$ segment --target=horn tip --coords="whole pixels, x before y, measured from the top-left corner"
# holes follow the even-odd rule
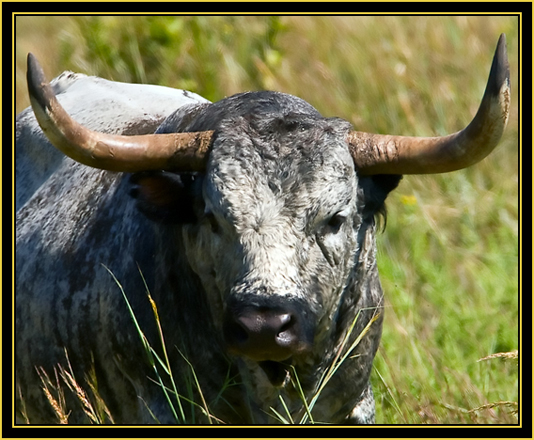
[[[28,91],[31,99],[36,101],[42,108],[46,107],[47,103],[46,99],[44,99],[44,88],[48,85],[42,68],[35,55],[30,52],[27,57],[27,79]]]
[[[486,88],[485,97],[492,99],[499,99],[499,101],[504,93],[509,97],[510,85],[510,71],[506,46],[506,37],[504,33],[502,33],[499,38],[493,59]]]

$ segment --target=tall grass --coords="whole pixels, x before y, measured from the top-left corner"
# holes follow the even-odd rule
[[[204,395],[193,366],[180,351],[180,354],[190,369],[190,373],[183,377],[175,377],[167,352],[167,348],[157,306],[145,282],[147,296],[151,305],[158,330],[160,347],[155,349],[150,343],[138,321],[127,295],[119,281],[110,269],[104,266],[120,290],[139,337],[139,343],[143,346],[146,358],[153,371],[154,376],[145,378],[158,385],[177,424],[225,424],[225,421],[212,414]],[[114,418],[99,392],[94,364],[82,382],[77,380],[70,362],[67,350],[65,348],[65,361],[67,368],[58,363],[53,369],[55,381],[51,379],[47,371],[42,367],[36,367],[42,386],[42,390],[59,424],[69,424],[69,418],[73,410],[81,409],[85,415],[86,421],[77,423],[102,424],[115,424]],[[339,346],[335,355],[330,364],[321,375],[315,390],[311,396],[307,396],[301,386],[296,369],[290,365],[288,373],[291,385],[297,392],[302,404],[302,409],[289,410],[281,391],[278,396],[284,410],[284,415],[271,406],[273,423],[290,424],[328,424],[328,421],[314,419],[312,412],[323,390],[341,366],[351,355],[373,324],[379,317],[380,313],[375,310],[375,314],[349,345],[356,324],[362,311],[358,311]],[[26,413],[24,397],[21,393],[21,413],[25,424],[32,424]],[[161,423],[142,396],[137,396],[145,405],[155,424]],[[224,393],[226,387],[232,382],[228,380],[221,384],[219,395],[215,401]],[[508,357],[517,358],[517,354],[500,353],[489,357]],[[496,402],[493,406],[513,406],[515,402]],[[199,409],[205,419],[199,421],[195,416],[195,408]],[[67,403],[65,396],[65,390],[75,397]],[[191,405],[192,411],[186,415],[184,408],[186,404]],[[179,394],[178,384],[186,389],[186,394]],[[90,393],[85,390],[90,388]],[[175,345],[174,349],[179,350]]]
[[[512,104],[509,122],[501,144],[486,160],[466,170],[435,176],[406,176],[388,200],[388,219],[386,231],[378,237],[378,264],[387,301],[381,347],[375,361],[372,379],[377,403],[377,423],[517,423],[518,417],[509,406],[494,403],[518,401],[518,362],[495,359],[477,362],[493,353],[510,352],[519,349],[518,287],[519,229],[518,186],[518,18],[507,16],[243,17],[46,17],[17,17],[16,74],[17,112],[28,105],[24,81],[26,52],[33,51],[43,63],[49,77],[69,69],[121,81],[147,82],[188,89],[214,100],[245,90],[272,89],[297,95],[308,101],[326,116],[340,116],[352,122],[357,130],[394,134],[439,135],[459,130],[472,118],[482,95],[496,42],[501,31],[507,34],[512,86]]]
[[[142,344],[148,361],[153,370],[156,379],[151,379],[158,384],[167,401],[168,406],[172,413],[176,422],[182,424],[190,424],[195,422],[193,415],[187,417],[184,408],[184,403],[188,403],[201,409],[209,424],[213,424],[213,420],[219,421],[215,416],[211,415],[207,404],[205,400],[193,366],[181,352],[180,353],[190,368],[190,375],[184,378],[175,379],[172,366],[169,359],[163,331],[156,303],[155,303],[145,282],[146,293],[152,308],[154,319],[157,325],[161,349],[158,350],[151,346],[140,325],[128,299],[127,295],[119,281],[111,271],[106,266],[106,269],[110,274],[118,286],[128,307],[129,312],[134,323]],[[178,391],[177,382],[186,383],[189,391],[187,396],[181,395]],[[201,404],[197,404],[194,400],[193,384],[201,399]],[[154,421],[158,423],[160,422],[154,415]],[[158,354],[163,352],[163,358]],[[144,277],[140,271],[142,277],[144,282]],[[177,346],[172,349],[179,349]],[[171,386],[169,389],[167,383]],[[224,387],[223,383],[220,388]]]
[[[85,415],[88,424],[115,424],[114,418],[100,394],[98,389],[98,385],[94,366],[86,375],[82,381],[76,378],[71,365],[67,351],[65,349],[65,359],[67,368],[60,364],[54,367],[54,380],[51,379],[48,372],[41,366],[35,367],[40,378],[43,392],[51,408],[57,419],[57,424],[69,424],[69,418],[73,410],[80,407]],[[27,424],[33,423],[27,416],[25,408],[25,396],[20,394],[22,405],[22,417]],[[65,392],[71,393],[74,398],[67,401]]]

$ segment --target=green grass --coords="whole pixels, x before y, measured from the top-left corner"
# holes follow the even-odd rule
[[[213,416],[210,412],[204,397],[193,366],[181,352],[180,353],[183,358],[190,368],[189,375],[185,378],[174,379],[173,370],[169,360],[163,331],[159,317],[157,306],[150,293],[149,289],[141,272],[140,273],[145,283],[146,292],[153,311],[154,317],[158,330],[160,349],[156,349],[152,347],[139,324],[136,316],[131,306],[126,293],[119,281],[107,266],[106,269],[110,274],[120,289],[134,323],[142,344],[148,361],[153,370],[154,378],[151,379],[161,388],[162,392],[165,396],[169,407],[177,424],[195,424],[194,411],[190,411],[192,415],[186,415],[184,408],[185,404],[199,407],[206,418],[208,424],[213,424],[213,420],[218,421],[217,417]],[[176,382],[185,383],[189,393],[185,396],[179,393]],[[201,400],[201,404],[194,401],[194,394],[193,389],[197,390]],[[152,414],[154,418],[154,423],[159,423],[159,420]],[[180,349],[177,347],[171,347],[174,349]],[[158,353],[162,353],[163,359]],[[226,384],[221,384],[222,388]]]
[[[33,51],[42,62],[49,78],[69,69],[121,81],[146,82],[188,89],[214,100],[245,90],[272,89],[301,96],[326,116],[340,116],[352,122],[356,130],[407,135],[441,135],[461,129],[473,117],[482,96],[496,42],[501,31],[507,34],[512,86],[512,105],[509,123],[500,145],[486,160],[467,170],[435,176],[406,176],[388,200],[387,230],[378,236],[380,274],[387,300],[383,337],[372,378],[377,402],[377,423],[517,423],[511,407],[497,402],[518,402],[518,363],[513,360],[494,359],[478,362],[492,353],[518,350],[518,260],[519,256],[518,233],[518,23],[514,16],[415,17],[17,17],[16,75],[17,112],[29,105],[24,81],[26,52]]]

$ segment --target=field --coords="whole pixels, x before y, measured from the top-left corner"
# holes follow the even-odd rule
[[[507,129],[499,146],[488,158],[470,169],[441,175],[405,176],[398,189],[388,197],[387,227],[378,237],[380,274],[387,300],[383,336],[372,377],[377,407],[377,424],[517,424],[518,360],[505,355],[480,360],[495,353],[509,353],[519,349],[519,299],[518,116],[518,17],[501,16],[247,17],[21,17],[16,18],[16,112],[28,106],[24,75],[26,54],[31,50],[42,62],[49,79],[68,69],[124,82],[145,82],[187,89],[214,101],[244,90],[272,89],[299,96],[314,105],[323,115],[344,117],[359,131],[423,136],[442,135],[462,129],[475,113],[483,93],[493,54],[500,33],[506,32],[512,83],[512,107]]]

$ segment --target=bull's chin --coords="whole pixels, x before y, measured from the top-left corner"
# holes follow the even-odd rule
[[[275,387],[282,387],[286,385],[289,379],[289,368],[290,360],[288,360],[283,363],[269,360],[259,361],[258,365],[262,368],[271,384]]]

